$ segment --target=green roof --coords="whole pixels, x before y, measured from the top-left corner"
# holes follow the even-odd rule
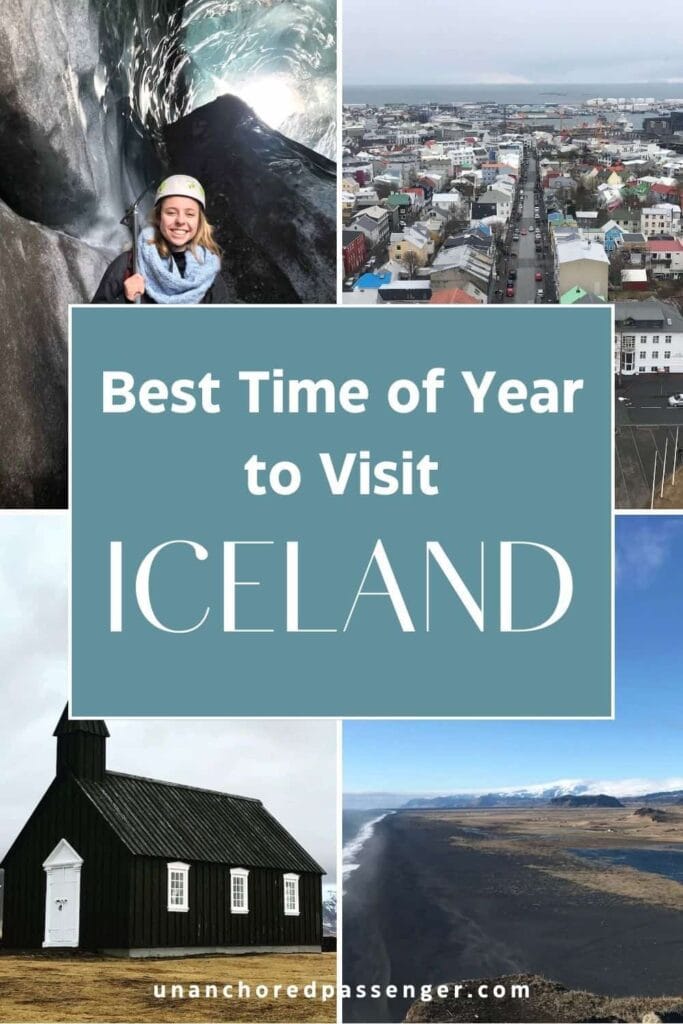
[[[588,293],[578,285],[562,295],[560,299],[560,304],[573,304],[583,297]]]
[[[630,195],[645,196],[650,192],[650,185],[646,182],[640,182],[632,186],[625,186],[621,193],[626,196]]]
[[[405,193],[391,193],[385,201],[387,206],[394,208],[399,207],[409,207],[411,204],[411,200],[409,195]]]

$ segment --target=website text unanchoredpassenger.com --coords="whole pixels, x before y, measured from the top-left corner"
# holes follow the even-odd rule
[[[153,984],[153,996],[157,999],[183,1000],[187,999],[284,1000],[306,999],[325,1003],[337,999],[337,985],[312,981],[303,985],[287,984],[251,984],[240,980],[234,983],[218,984]],[[455,983],[432,984],[342,985],[338,991],[342,999],[411,999],[427,1003],[436,999],[527,999],[530,995],[529,985],[518,983],[506,985],[502,983],[483,983],[472,986]]]

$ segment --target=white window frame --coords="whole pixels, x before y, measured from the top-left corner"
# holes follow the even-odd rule
[[[240,868],[234,868],[230,870],[230,910],[231,914],[249,914],[249,895],[248,882],[249,870]],[[242,879],[244,884],[243,888],[244,894],[244,904],[240,906],[235,901],[235,890],[234,881],[237,879]]]
[[[190,865],[182,862],[167,862],[167,910],[170,912],[177,912],[184,913],[189,911],[189,875]],[[172,902],[172,883],[174,879],[174,875],[179,875],[182,880],[181,893],[181,902]]]
[[[283,875],[283,898],[284,914],[287,916],[300,916],[299,884],[300,877],[298,874],[288,873]],[[293,885],[293,906],[288,907],[288,891],[291,885]]]

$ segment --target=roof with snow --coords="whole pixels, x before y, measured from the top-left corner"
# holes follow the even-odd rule
[[[609,263],[609,259],[603,246],[597,242],[586,241],[582,239],[571,239],[564,241],[559,240],[556,249],[558,263],[567,263],[582,260],[590,260],[603,263]]]

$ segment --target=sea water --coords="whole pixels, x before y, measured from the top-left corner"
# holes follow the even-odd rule
[[[587,860],[601,861],[614,866],[624,866],[640,871],[658,874],[683,884],[683,851],[671,849],[657,849],[619,848],[617,849],[573,849],[569,851]]]
[[[360,865],[362,849],[371,838],[378,823],[394,811],[373,811],[350,811],[344,812],[342,825],[344,844],[342,854],[342,884],[344,887],[350,876]]]

